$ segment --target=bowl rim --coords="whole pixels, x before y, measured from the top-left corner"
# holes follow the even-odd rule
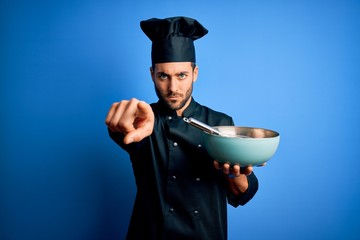
[[[266,131],[272,132],[274,135],[275,136],[267,137],[258,138],[254,138],[248,137],[250,138],[236,137],[238,136],[230,137],[222,136],[209,133],[205,131],[202,132],[212,136],[217,137],[233,138],[237,138],[250,140],[257,139],[257,140],[262,139],[269,139],[276,138],[280,137],[280,133],[276,131],[266,128],[258,127],[240,126],[211,126],[214,128],[218,130],[220,128],[234,128],[251,129],[260,129]]]

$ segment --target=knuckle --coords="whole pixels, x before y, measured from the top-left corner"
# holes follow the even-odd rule
[[[112,102],[111,109],[117,109],[118,107],[118,105],[119,107],[121,103],[119,102],[114,102],[113,104]]]
[[[113,120],[109,122],[109,126],[113,129],[118,129],[118,123],[117,125],[116,121]]]
[[[134,104],[135,102],[136,104],[140,101],[139,100],[135,98],[131,98],[130,101],[130,103]]]

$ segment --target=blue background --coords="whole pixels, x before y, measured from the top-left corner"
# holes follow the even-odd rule
[[[232,115],[237,125],[264,127],[280,132],[282,139],[277,153],[267,166],[255,169],[261,186],[254,199],[244,207],[236,209],[229,207],[229,239],[360,239],[360,199],[359,195],[360,101],[359,93],[360,67],[360,2],[355,0],[264,1],[187,1],[129,1],[91,0],[34,1],[2,0],[0,8],[1,40],[1,75],[0,102],[1,106],[0,173],[0,239],[124,239],[135,193],[135,185],[128,156],[108,138],[104,120],[111,103],[120,100],[134,97],[150,102],[157,101],[149,74],[150,58],[150,42],[139,28],[139,22],[144,19],[184,15],[198,19],[209,30],[209,34],[196,42],[197,60],[200,70],[194,93],[195,99],[203,104]]]

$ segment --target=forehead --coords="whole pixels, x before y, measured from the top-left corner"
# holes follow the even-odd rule
[[[155,72],[176,73],[177,72],[188,72],[192,70],[191,62],[169,62],[167,63],[159,63],[155,64]]]

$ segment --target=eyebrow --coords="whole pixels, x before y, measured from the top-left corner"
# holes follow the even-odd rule
[[[189,72],[187,71],[182,71],[178,73],[177,74],[177,75],[184,74],[189,74]]]
[[[185,74],[189,74],[189,72],[187,71],[181,71],[177,73],[174,74],[176,75]],[[157,75],[166,75],[168,76],[171,75],[165,72],[157,72]]]
[[[169,75],[164,72],[158,72],[157,75],[158,77],[163,76],[169,77]]]

